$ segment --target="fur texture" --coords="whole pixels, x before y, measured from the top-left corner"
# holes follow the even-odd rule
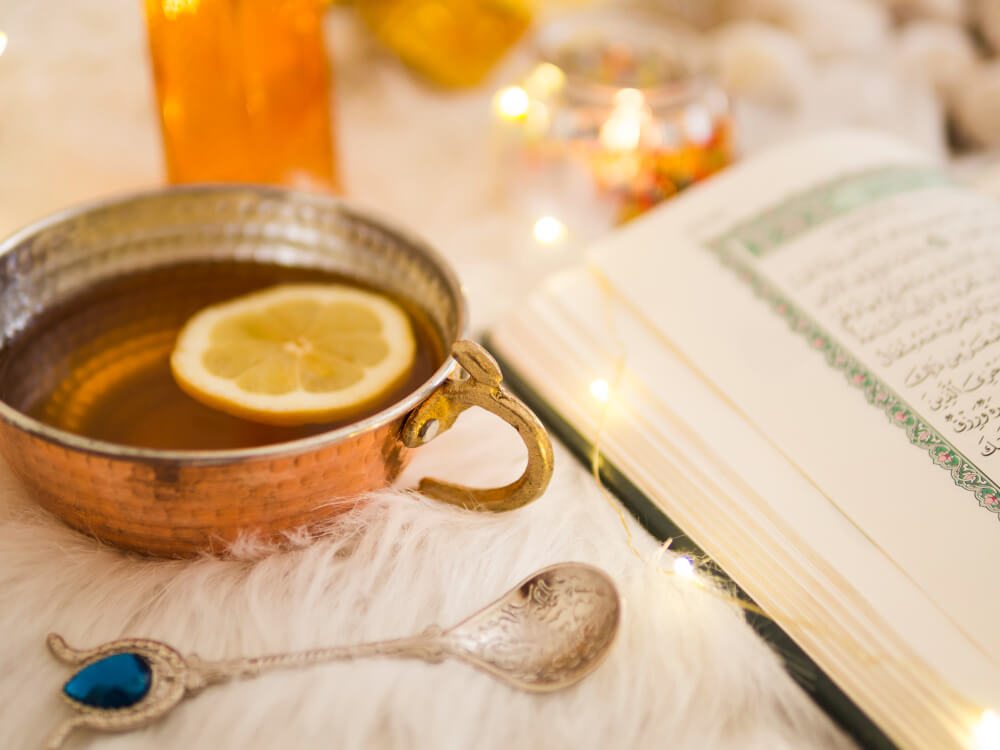
[[[448,626],[490,601],[537,568],[561,560],[583,560],[602,566],[618,581],[625,601],[623,628],[608,661],[581,684],[562,693],[540,697],[519,693],[458,662],[430,665],[384,658],[276,673],[251,681],[209,688],[155,726],[136,734],[116,736],[78,735],[70,747],[283,748],[616,748],[788,748],[841,746],[843,742],[729,604],[663,572],[672,562],[646,534],[632,528],[642,561],[628,549],[619,519],[584,470],[560,449],[556,476],[546,497],[514,514],[484,515],[444,506],[402,490],[378,493],[312,542],[292,538],[292,550],[272,552],[246,539],[229,560],[155,561],[120,554],[68,529],[35,507],[13,480],[4,480],[0,535],[0,671],[0,734],[9,748],[37,748],[48,730],[68,711],[57,694],[69,671],[46,654],[45,633],[59,631],[74,645],[87,646],[127,635],[163,639],[185,652],[220,658],[404,636],[433,623]],[[447,476],[482,484],[504,481],[517,472],[523,459],[517,442],[491,416],[473,412],[419,455],[403,484],[423,475]]]
[[[838,747],[849,745],[783,672],[777,660],[728,604],[667,574],[672,562],[643,531],[632,529],[642,561],[628,549],[618,517],[581,466],[559,449],[555,479],[544,498],[512,514],[482,515],[436,504],[402,489],[378,493],[315,540],[291,539],[291,549],[275,552],[245,540],[228,560],[155,561],[122,554],[68,529],[39,509],[0,466],[0,748],[33,749],[68,711],[58,693],[70,670],[50,657],[43,642],[48,631],[61,632],[73,645],[86,646],[128,635],[157,638],[207,658],[231,657],[408,635],[434,622],[448,627],[541,566],[566,559],[599,564],[618,581],[627,607],[620,636],[607,662],[573,690],[542,697],[516,692],[463,664],[374,659],[271,674],[256,680],[209,688],[148,730],[126,735],[77,734],[70,748],[300,749],[324,748],[671,748],[675,750]],[[0,233],[68,203],[157,181],[156,129],[143,50],[141,5],[133,0],[38,1],[4,6],[4,28],[11,40],[4,58],[4,138],[0,146]],[[349,29],[335,37],[342,153],[350,192],[426,235],[451,257],[468,287],[474,319],[481,326],[510,305],[539,274],[539,248],[530,244],[530,221],[505,212],[489,191],[490,153],[486,145],[489,89],[470,96],[430,96]],[[470,410],[451,431],[420,451],[400,488],[427,474],[482,485],[509,481],[524,459],[512,431],[490,416]]]

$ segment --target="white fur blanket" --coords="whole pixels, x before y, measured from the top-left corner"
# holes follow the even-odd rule
[[[69,669],[50,658],[43,643],[47,631],[61,632],[73,645],[88,646],[125,635],[156,638],[211,659],[403,636],[435,623],[447,626],[490,601],[537,568],[562,560],[585,560],[606,569],[619,583],[626,606],[621,634],[607,662],[577,687],[544,697],[517,692],[460,663],[428,664],[388,659],[372,659],[270,674],[252,681],[213,687],[180,705],[167,719],[137,734],[114,736],[78,735],[70,747],[257,748],[691,748],[793,748],[838,746],[842,741],[731,606],[658,569],[671,566],[650,538],[634,530],[645,563],[628,551],[619,520],[587,474],[562,449],[549,493],[532,505],[507,515],[487,515],[451,508],[403,491],[383,492],[330,529],[330,535],[277,554],[245,544],[237,560],[157,561],[134,558],[103,547],[47,517],[4,474],[0,556],[0,735],[6,748],[37,748],[54,722],[68,713],[58,694]],[[409,482],[424,473],[484,484],[510,479],[523,461],[515,438],[489,415],[474,413],[421,452],[408,473]]]
[[[231,560],[157,561],[124,555],[68,529],[38,509],[0,466],[0,748],[33,749],[68,711],[58,694],[69,670],[46,653],[45,633],[59,631],[75,646],[88,646],[127,635],[162,639],[189,653],[219,658],[405,636],[434,623],[446,626],[490,601],[537,568],[561,560],[585,560],[606,569],[620,585],[626,607],[622,630],[609,660],[581,684],[562,693],[539,697],[515,691],[466,666],[374,659],[271,674],[256,680],[209,688],[153,727],[131,735],[76,734],[68,747],[119,748],[575,748],[840,748],[849,745],[790,679],[732,606],[659,570],[672,562],[642,530],[633,530],[642,561],[629,551],[617,516],[586,472],[564,450],[557,450],[555,480],[542,500],[508,515],[484,515],[446,507],[403,490],[380,492],[320,537],[277,554],[245,543]],[[156,139],[142,39],[141,4],[132,0],[1,2],[0,24],[11,38],[0,64],[0,233],[67,203],[157,180]],[[483,130],[488,92],[467,96],[433,96],[410,83],[389,61],[369,59],[340,68],[341,152],[350,189],[434,240],[455,262],[468,285],[474,320],[485,322],[515,299],[538,259],[522,248],[529,226],[512,221],[490,198]],[[420,451],[400,487],[428,474],[483,485],[506,481],[518,472],[524,452],[510,429],[490,416],[472,410],[447,434]],[[334,47],[339,59],[351,52],[349,34]]]

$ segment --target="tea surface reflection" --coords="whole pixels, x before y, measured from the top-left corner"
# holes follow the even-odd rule
[[[321,433],[371,416],[416,390],[444,360],[442,346],[428,323],[409,305],[397,299],[410,316],[418,344],[416,360],[407,380],[366,411],[342,421],[289,427],[258,424],[209,408],[184,393],[173,380],[168,359],[178,332],[189,317],[203,307],[279,283],[322,282],[358,283],[322,271],[249,262],[198,262],[155,269],[97,285],[37,319],[0,354],[0,397],[13,407],[49,425],[95,439],[144,448],[184,450],[225,450],[279,443]]]

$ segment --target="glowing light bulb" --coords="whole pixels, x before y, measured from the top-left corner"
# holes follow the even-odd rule
[[[566,228],[564,224],[553,216],[545,216],[538,219],[534,226],[534,235],[537,241],[544,244],[551,244],[563,238],[566,233]]]
[[[609,383],[605,379],[599,378],[591,382],[589,390],[592,396],[601,403],[606,403],[609,401],[611,391]]]
[[[511,86],[499,92],[496,99],[496,106],[500,114],[505,117],[511,119],[518,119],[522,117],[527,113],[530,103],[529,98],[525,90],[517,86]]]
[[[7,34],[0,29],[0,55],[2,55],[7,48],[8,40]]]
[[[976,750],[1000,750],[1000,717],[994,710],[985,710],[976,726],[974,732],[975,746]]]
[[[692,561],[689,557],[683,556],[679,556],[674,560],[673,569],[675,574],[684,579],[689,580],[694,579],[694,566]]]

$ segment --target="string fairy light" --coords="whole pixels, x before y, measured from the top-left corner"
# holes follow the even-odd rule
[[[610,400],[611,388],[607,380],[599,378],[591,382],[589,389],[591,396],[602,403],[606,403]]]
[[[1000,716],[993,709],[987,709],[983,713],[974,730],[975,750],[1000,750]]]
[[[513,120],[519,119],[525,116],[528,111],[530,105],[530,101],[527,92],[522,88],[518,86],[510,86],[498,92],[495,101],[496,110],[504,117]]]
[[[601,127],[599,137],[601,144],[610,151],[632,151],[638,148],[641,140],[644,120],[650,119],[643,94],[636,89],[621,89],[615,96],[615,108]]]
[[[690,558],[682,555],[675,558],[673,565],[673,572],[681,578],[688,580],[693,580],[695,576],[694,565]]]
[[[535,239],[542,244],[552,244],[564,238],[567,233],[566,226],[558,219],[552,216],[544,216],[535,221],[533,232]]]

